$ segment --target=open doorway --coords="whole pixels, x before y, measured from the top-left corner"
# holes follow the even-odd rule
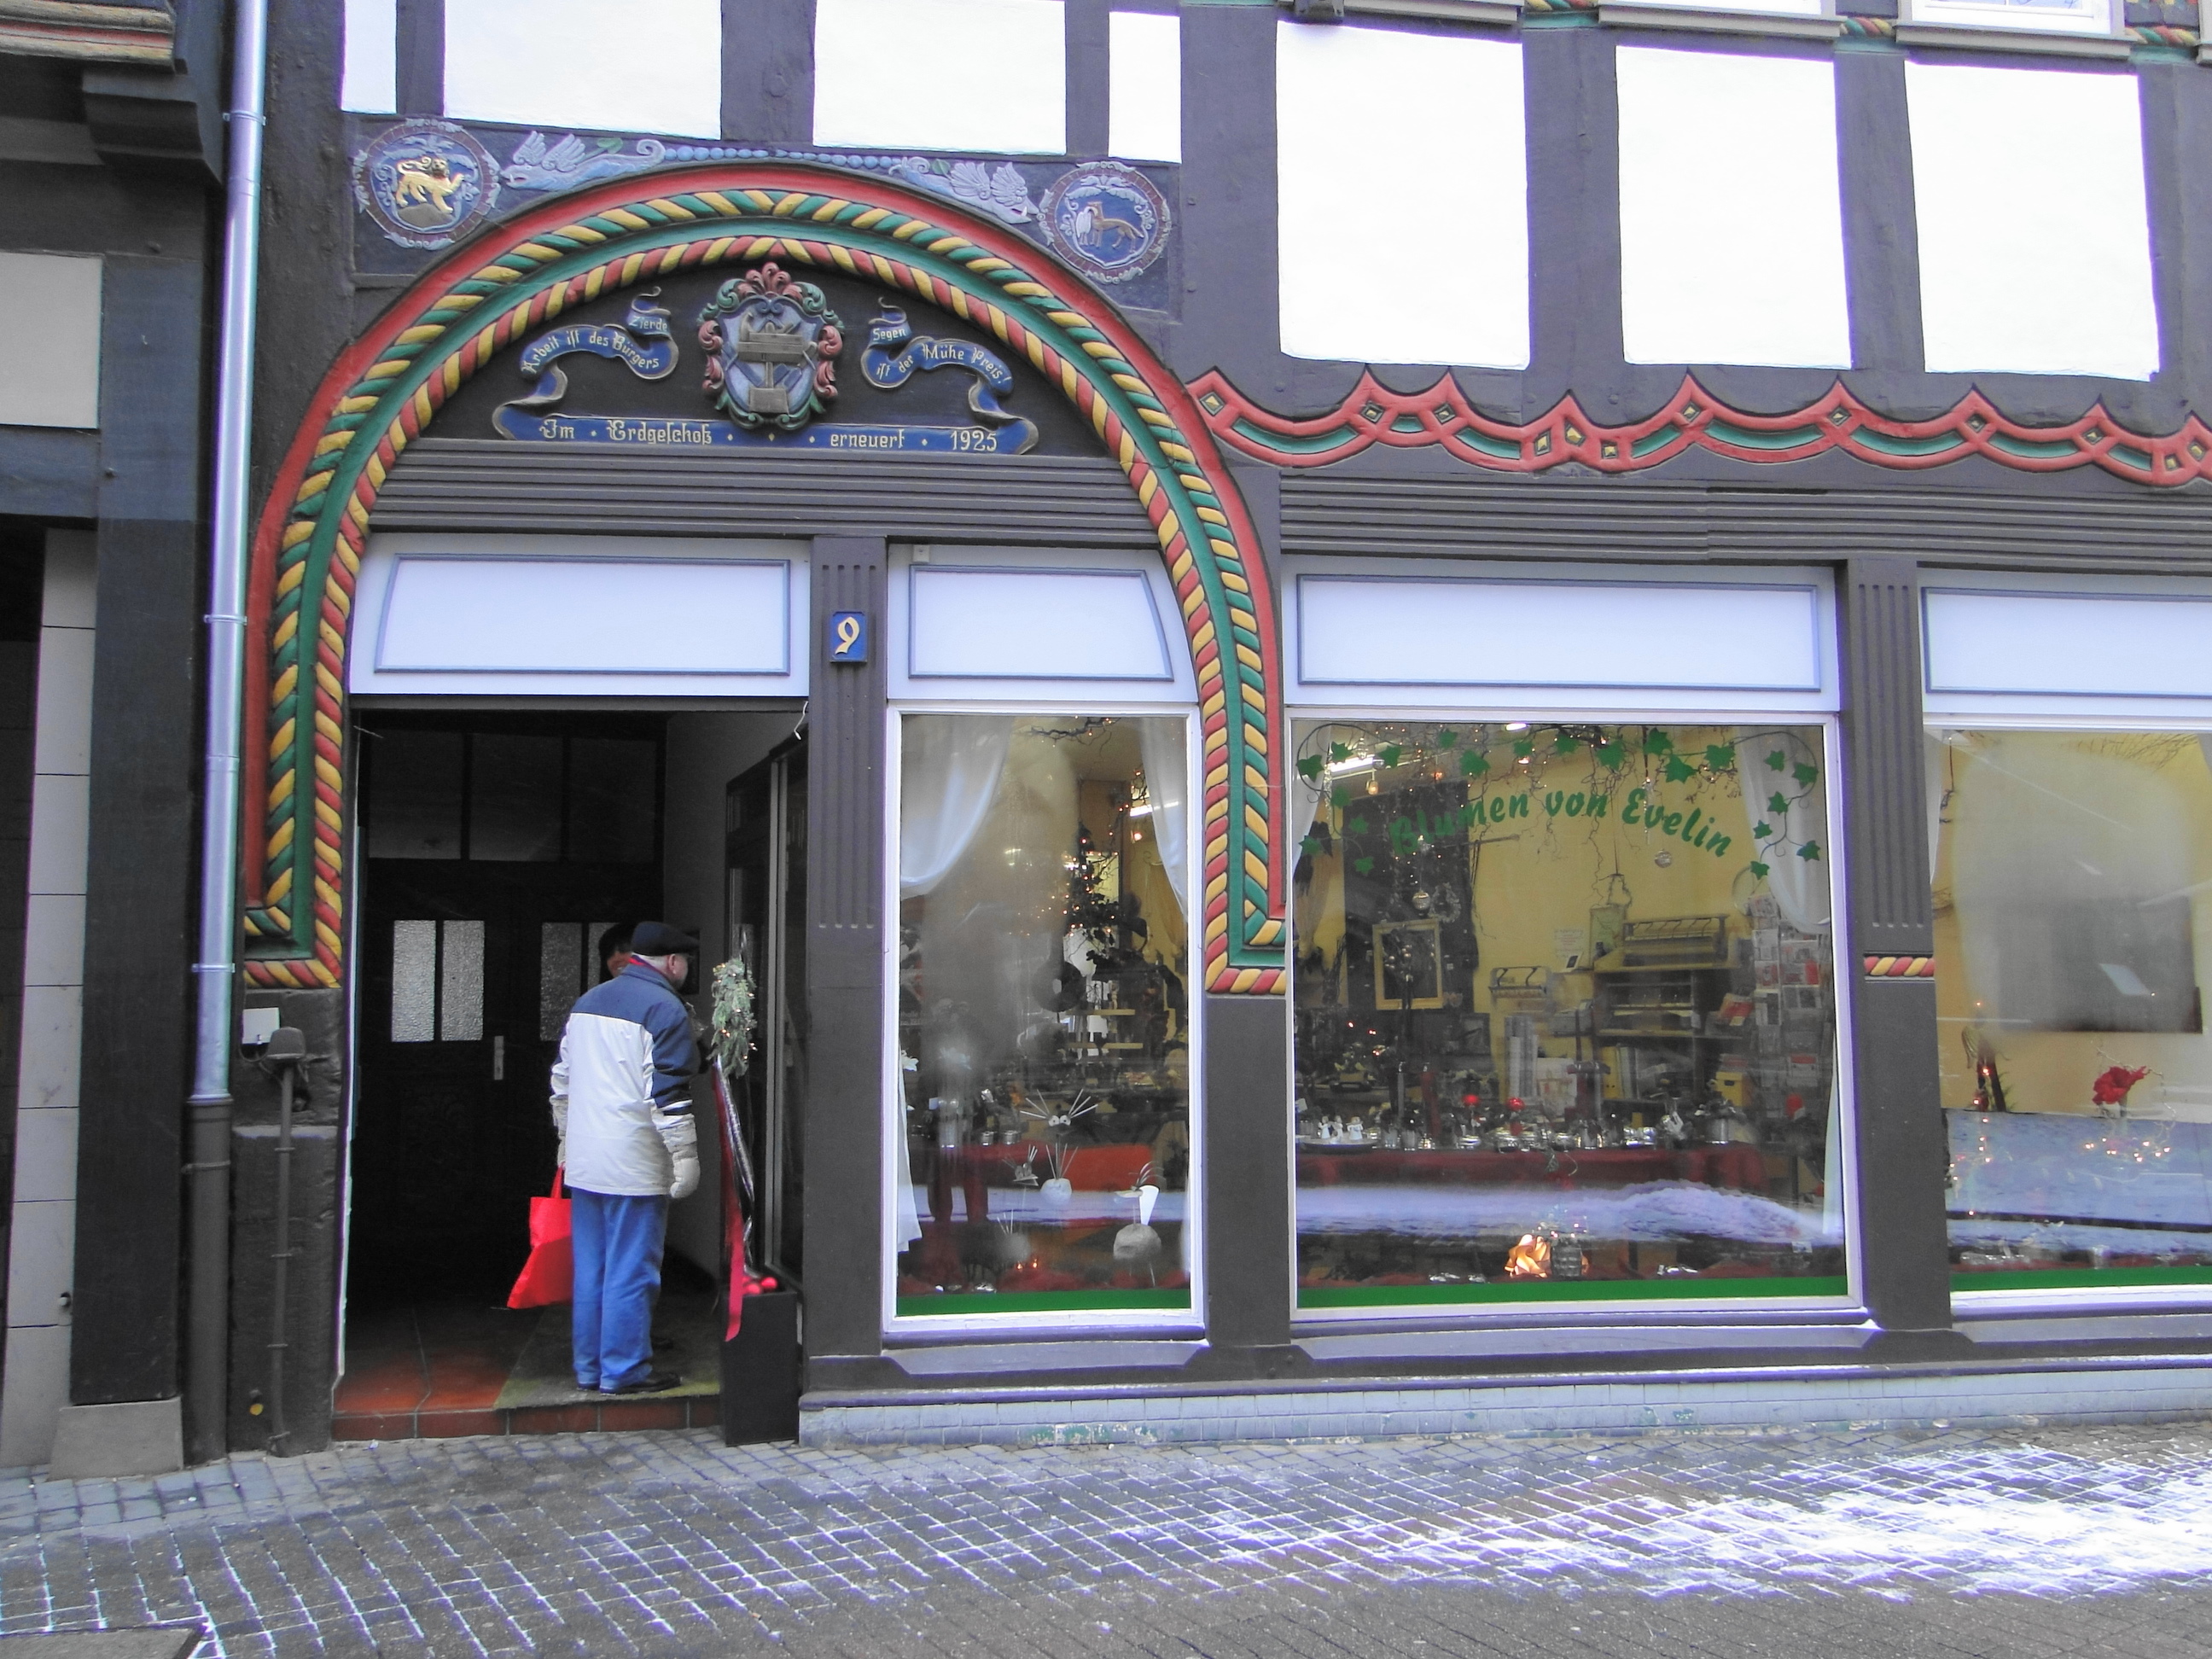
[[[615,929],[647,918],[671,921],[702,939],[701,961],[682,994],[703,1017],[706,973],[740,941],[730,904],[728,795],[737,778],[792,732],[793,713],[755,708],[722,712],[368,709],[362,711],[356,1085],[349,1137],[342,1374],[333,1430],[338,1438],[705,1424],[717,1419],[723,1190],[717,1111],[704,1082],[695,1092],[703,1167],[699,1191],[672,1208],[655,1362],[685,1378],[677,1393],[618,1403],[575,1389],[569,1365],[568,1307],[510,1311],[505,1298],[527,1255],[529,1200],[552,1188],[556,1142],[547,1109],[548,1079],[571,1004],[607,975],[606,947]],[[762,1015],[785,1038],[796,1030],[763,987]]]

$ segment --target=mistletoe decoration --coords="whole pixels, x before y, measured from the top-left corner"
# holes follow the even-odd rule
[[[712,1006],[709,1039],[714,1056],[727,1077],[743,1076],[749,1063],[756,1024],[754,981],[742,958],[733,958],[718,966],[712,973]]]

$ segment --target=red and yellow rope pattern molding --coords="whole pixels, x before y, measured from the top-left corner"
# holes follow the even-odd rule
[[[1936,958],[1927,956],[1869,955],[1863,958],[1864,975],[1869,978],[1897,979],[1933,979],[1936,975]]]
[[[579,192],[496,227],[432,270],[331,368],[289,452],[257,528],[249,618],[263,649],[249,662],[249,708],[266,710],[266,743],[246,743],[246,801],[263,803],[265,827],[245,872],[246,974],[260,985],[337,986],[344,971],[346,778],[345,665],[353,599],[375,497],[400,454],[470,375],[571,306],[679,270],[775,258],[893,285],[988,332],[1060,388],[1119,464],[1154,526],[1192,651],[1204,734],[1204,984],[1218,994],[1277,994],[1285,979],[1285,815],[1274,739],[1282,689],[1272,599],[1250,520],[1191,396],[1101,300],[1035,246],[889,185],[796,164],[722,163],[653,175]]]

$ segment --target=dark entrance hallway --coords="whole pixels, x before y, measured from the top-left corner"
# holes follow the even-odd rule
[[[757,702],[662,711],[363,708],[356,1091],[349,1152],[343,1376],[335,1395],[333,1434],[340,1439],[713,1424],[720,1409],[724,1182],[718,1111],[703,1079],[695,1088],[703,1169],[700,1191],[672,1209],[657,1332],[659,1365],[685,1376],[676,1395],[612,1402],[573,1388],[567,1306],[514,1311],[504,1302],[527,1253],[528,1200],[551,1188],[556,1145],[546,1108],[548,1075],[574,999],[603,979],[609,930],[649,916],[673,921],[702,939],[701,963],[684,995],[702,1015],[707,970],[742,952],[757,980],[760,1025],[750,1073],[737,1089],[759,1192],[751,1209],[755,1257],[789,1281],[798,1273],[799,1103],[805,1064],[797,997],[804,933],[805,750],[795,708]]]
[[[669,916],[669,715],[617,713],[398,713],[363,714],[362,980],[356,1019],[360,1084],[350,1147],[344,1374],[334,1401],[337,1438],[708,1424],[718,1398],[719,1159],[694,1197],[674,1211],[657,1333],[661,1365],[686,1377],[676,1395],[615,1403],[575,1389],[568,1363],[568,1307],[510,1311],[505,1299],[526,1255],[529,1199],[551,1189],[556,1143],[547,1112],[548,1079],[570,1004],[606,975],[605,946],[617,927],[664,915],[696,930],[712,916]],[[718,1135],[712,1111],[702,1109],[702,1146]],[[686,781],[720,794],[724,779]]]

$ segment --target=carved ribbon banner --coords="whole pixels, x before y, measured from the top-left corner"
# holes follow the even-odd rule
[[[1013,389],[1013,376],[1005,363],[982,345],[958,339],[915,337],[902,309],[887,305],[871,323],[869,343],[863,355],[862,371],[872,385],[889,392],[904,386],[915,374],[951,367],[966,369],[975,376],[967,399],[971,411],[988,423],[1012,428],[1007,435],[1018,434],[1018,441],[1010,444],[1001,440],[998,453],[1021,454],[1031,450],[1038,438],[1034,422],[1002,407],[998,398]]]
[[[659,380],[673,372],[678,358],[667,308],[649,303],[661,292],[657,287],[641,291],[631,301],[623,324],[574,324],[553,329],[529,343],[518,362],[522,374],[540,375],[533,392],[501,405],[493,416],[495,427],[510,438],[535,437],[543,417],[566,398],[568,380],[558,360],[580,352],[622,362],[642,380]]]

